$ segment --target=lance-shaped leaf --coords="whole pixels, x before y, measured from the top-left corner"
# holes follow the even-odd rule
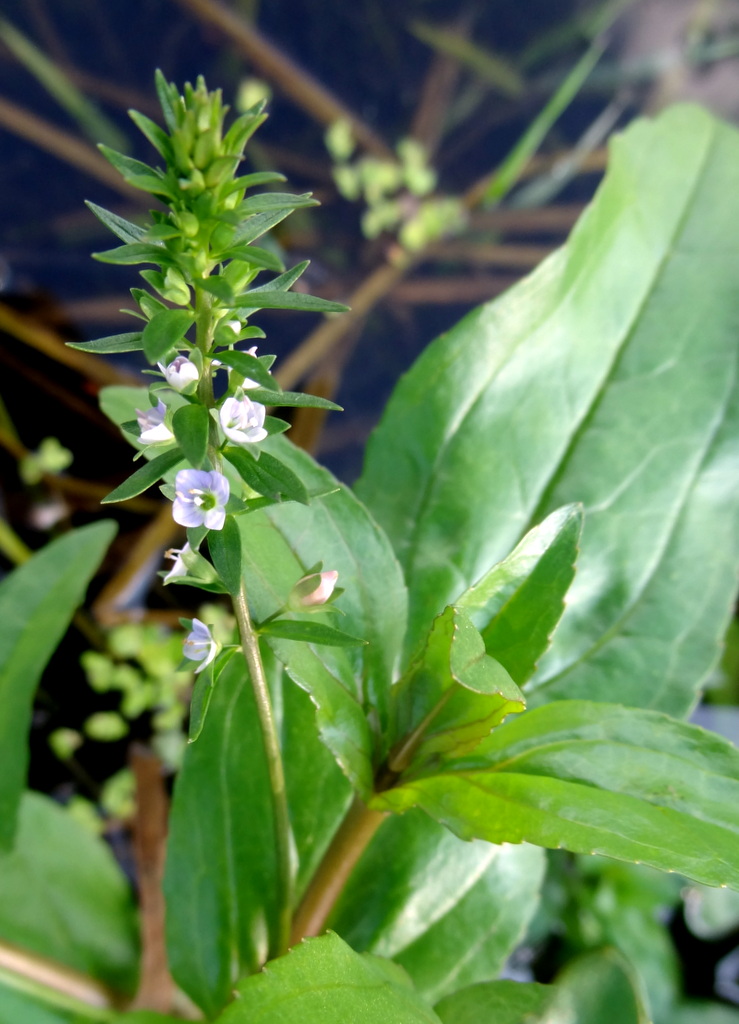
[[[159,480],[164,474],[183,461],[183,455],[179,448],[172,448],[162,453],[143,465],[137,470],[125,481],[102,499],[102,503],[112,503],[127,500],[142,493]]]
[[[139,942],[136,914],[130,886],[106,843],[73,818],[67,811],[49,798],[36,793],[26,792],[21,802],[17,838],[14,849],[0,858],[0,939],[44,956],[97,979],[120,992],[133,993],[138,972]]]
[[[268,452],[260,451],[258,460],[246,449],[229,446],[224,449],[224,456],[237,470],[242,480],[255,491],[275,501],[294,501],[307,505],[309,501],[308,492],[299,477],[287,466]]]
[[[84,342],[66,342],[67,346],[78,350],[102,354],[122,353],[141,350],[143,346],[142,339],[142,331],[125,333]]]
[[[540,707],[508,722],[480,744],[471,756],[448,763],[447,772],[416,779],[376,797],[372,806],[398,812],[416,804],[464,838],[482,838],[494,842],[526,842],[583,853],[596,853],[676,872],[705,883],[739,888],[739,751],[721,737],[654,712],[590,702],[560,701]]]
[[[175,785],[164,886],[167,903],[167,946],[171,971],[180,986],[209,1017],[215,1016],[231,998],[233,987],[240,976],[258,969],[266,952],[270,932],[274,925],[277,901],[273,832],[268,780],[254,699],[241,658],[232,658],[212,690],[209,709],[197,741],[187,746],[183,767]]]
[[[218,354],[221,362],[234,369],[244,377],[248,377],[260,384],[262,389],[272,391],[275,387],[276,383],[274,378],[258,357],[246,352],[231,350],[226,350]]]
[[[300,311],[331,313],[339,313],[346,312],[348,307],[344,304],[307,294],[277,290],[265,290],[258,293],[256,289],[252,289],[248,292],[239,295],[239,306],[236,311],[238,315],[249,315],[253,312],[260,309],[288,309]]]
[[[0,696],[0,849],[7,849],[12,842],[18,804],[24,786],[28,760],[27,740],[34,692],[46,664],[67,628],[76,608],[82,600],[88,585],[115,533],[115,523],[102,521],[74,531],[54,540],[22,566],[5,577],[0,584]]]
[[[206,458],[210,419],[208,411],[204,406],[197,404],[186,404],[176,410],[173,415],[172,428],[176,439],[186,460],[195,468],[201,468]]]
[[[299,1021],[303,1024],[346,1024],[351,1021],[371,1024],[440,1024],[439,1019],[428,1004],[416,993],[402,969],[377,957],[356,953],[333,932],[321,937],[305,940],[287,955],[272,962],[267,970],[239,984],[237,999],[218,1020],[225,1024],[246,1024],[257,1020],[262,1024],[283,1024],[287,1021]]]
[[[353,873],[328,924],[356,949],[391,958],[407,970],[417,988],[431,1003],[463,986],[496,978],[525,933],[538,905],[546,864],[545,851],[530,845],[465,843],[420,812],[413,811],[401,816],[389,816],[381,825]]]
[[[161,245],[143,242],[134,242],[101,252],[93,253],[93,258],[99,261],[119,265],[134,265],[140,263],[153,263],[161,267],[174,265],[175,261],[171,254]]]
[[[260,634],[269,637],[277,637],[301,642],[338,647],[351,647],[367,643],[360,638],[353,636],[326,624],[303,620],[277,619],[265,624],[259,630]]]
[[[739,449],[737,367],[739,301],[734,268],[739,249],[739,191],[727,186],[739,162],[739,133],[695,107],[675,107],[653,121],[638,121],[612,143],[611,164],[604,183],[565,247],[500,299],[474,312],[426,351],[399,386],[370,445],[359,493],[386,530],[404,566],[411,596],[411,623],[406,650],[412,652],[435,615],[510,551],[528,527],[562,504],[582,501],[587,522],[575,579],[560,626],[529,687],[540,700],[574,695],[650,706],[683,715],[715,661],[734,599],[739,558]]]
[[[89,201],[85,201],[85,205],[94,213],[97,218],[125,243],[141,242],[147,236],[147,229],[131,222]]]
[[[406,595],[402,575],[385,535],[352,492],[285,438],[273,437],[263,445],[299,477],[313,497],[307,508],[285,503],[239,518],[250,570],[256,577],[248,586],[250,598],[257,602],[255,617],[262,621],[284,604],[293,585],[317,561],[339,573],[339,585],[345,590],[335,605],[344,613],[342,630],[368,641],[367,645],[341,652],[348,661],[349,675],[357,680],[352,686],[363,708],[374,709],[383,730],[387,727],[390,684],[395,678],[406,618]],[[272,579],[273,543],[277,551],[291,551],[294,562],[277,583],[278,591],[270,590],[265,581]],[[324,647],[318,653],[334,671],[334,652]],[[272,533],[280,539],[267,540]]]
[[[566,506],[553,513],[541,524],[529,532],[509,556],[495,566],[457,601],[457,606],[471,611],[473,620],[481,631],[487,651],[499,661],[519,685],[523,685],[532,675],[539,659],[548,647],[555,628],[564,610],[564,598],[573,580],[582,522],[581,506]]]
[[[390,769],[397,773],[416,768],[437,754],[459,755],[470,751],[509,714],[522,711],[525,706],[523,695],[504,668],[486,653],[484,641],[464,611],[450,606],[434,622],[422,650],[393,691],[394,725],[394,745],[388,760]]]

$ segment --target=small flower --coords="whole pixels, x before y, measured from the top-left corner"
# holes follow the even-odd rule
[[[248,377],[243,380],[242,388],[251,389],[260,387],[259,383]],[[246,350],[246,354],[256,357],[257,351],[257,346],[252,346],[250,349]]]
[[[163,579],[165,584],[176,578],[188,575],[188,569],[185,563],[185,558],[191,551],[189,543],[186,543],[182,549],[168,549],[165,553],[165,557],[174,561],[173,566]]]
[[[183,391],[191,384],[198,381],[199,377],[199,372],[197,366],[191,361],[184,356],[180,355],[165,367],[162,363],[157,363],[170,387],[179,392]]]
[[[175,481],[176,497],[173,504],[173,519],[179,524],[188,527],[204,526],[209,529],[218,530],[222,529],[225,521],[225,505],[229,498],[230,490],[228,480],[220,472],[186,469],[178,472]]]
[[[188,635],[183,644],[183,654],[188,659],[202,662],[199,667],[195,670],[196,674],[202,671],[216,656],[219,645],[212,635],[209,627],[196,618],[192,618],[192,630]]]
[[[266,410],[265,406],[251,400],[240,390],[235,397],[225,399],[220,410],[220,421],[226,437],[235,443],[242,445],[262,441],[269,435],[264,428]]]
[[[172,431],[165,425],[164,421],[167,410],[163,402],[159,400],[157,406],[144,411],[136,409],[138,423],[141,429],[140,440],[145,443],[162,443],[175,439]]]
[[[318,606],[326,603],[332,595],[338,579],[338,571],[331,570],[307,575],[297,582],[293,590],[294,604],[300,607],[307,607]]]

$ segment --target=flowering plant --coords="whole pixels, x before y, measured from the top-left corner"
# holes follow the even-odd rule
[[[88,857],[105,900],[91,898],[71,867],[69,892],[100,909],[110,945],[83,936],[77,962],[96,978],[70,992],[16,967],[3,969],[26,1009],[45,999],[54,1017],[149,1024],[201,1015],[227,1024],[444,1022],[487,1019],[569,1021],[596,1004],[599,1020],[614,1009],[584,984],[499,981],[499,975],[539,908],[547,847],[641,863],[713,886],[739,887],[739,755],[729,742],[683,721],[715,663],[736,591],[739,450],[735,273],[725,255],[739,238],[739,198],[732,192],[721,212],[703,196],[739,162],[739,136],[696,109],[675,110],[653,124],[639,124],[618,142],[607,181],[567,246],[521,286],[470,316],[427,350],[398,387],[371,442],[355,494],[282,436],[288,424],[266,410],[292,406],[338,407],[324,399],[282,390],[272,374],[273,357],[240,346],[264,335],[250,320],[261,308],[340,313],[337,303],[290,291],[305,265],[287,270],[259,237],[311,197],[250,191],[281,176],[238,173],[245,144],[264,116],[256,107],[226,129],[220,94],[187,85],[183,94],[157,76],[166,130],[140,114],[132,115],[165,164],[154,167],[102,148],[127,181],[165,203],[145,228],[91,206],[123,244],[97,257],[117,264],[147,263],[144,289],[133,289],[141,330],[75,346],[94,353],[138,351],[161,371],[147,394],[127,392],[120,424],[146,460],[105,501],[125,502],[158,483],[187,537],[164,581],[228,595],[238,625],[237,644],[220,645],[198,617],[189,622],[184,657],[199,664],[191,702],[188,750],[174,788],[164,885],[167,959],[176,984],[132,995],[137,953],[125,887],[98,847]],[[49,592],[73,609],[111,537],[103,522],[56,541],[0,586],[2,685],[27,696],[66,621]],[[608,953],[588,963],[624,1024],[646,1019],[645,990],[624,958]],[[12,845],[23,783],[17,744],[28,713],[17,698],[4,720],[11,767],[0,783],[0,842]],[[19,835],[35,835],[55,814],[24,800]],[[30,930],[32,949],[64,958]],[[46,625],[42,644],[28,640],[38,622]],[[278,276],[255,286],[263,270]]]

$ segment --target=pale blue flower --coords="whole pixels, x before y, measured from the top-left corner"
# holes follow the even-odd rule
[[[217,471],[204,471],[193,469],[186,469],[178,472],[175,481],[176,497],[173,504],[173,517],[176,522],[186,527],[204,526],[209,529],[216,530],[222,529],[225,521],[225,506],[229,498],[230,488],[227,478]]]
[[[167,409],[160,399],[156,407],[152,407],[144,411],[136,409],[136,415],[141,432],[139,439],[146,444],[167,442],[174,439],[174,435],[164,422]]]
[[[219,646],[217,642],[213,637],[208,626],[195,617],[192,621],[192,629],[185,640],[183,646],[183,655],[190,660],[203,662],[196,670],[196,674],[204,669],[216,656]]]
[[[162,363],[157,363],[164,376],[168,385],[178,392],[182,392],[191,384],[198,381],[199,377],[199,372],[196,364],[185,357],[180,355],[165,367]]]
[[[237,444],[242,445],[262,441],[269,435],[264,426],[266,410],[265,406],[250,399],[240,390],[235,397],[225,399],[220,408],[220,419],[221,425],[227,438]]]

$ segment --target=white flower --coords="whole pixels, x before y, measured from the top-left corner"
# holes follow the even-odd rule
[[[162,443],[175,439],[172,431],[165,425],[164,421],[167,409],[163,402],[159,400],[157,406],[144,411],[136,409],[138,423],[141,429],[140,440],[145,443]]]
[[[165,367],[162,363],[157,363],[170,387],[179,392],[183,391],[191,384],[198,381],[199,377],[199,372],[197,366],[191,361],[184,356],[180,355]]]
[[[195,617],[192,621],[192,630],[188,635],[183,644],[183,654],[188,659],[202,662],[199,667],[195,670],[196,674],[204,669],[215,657],[218,651],[218,643],[214,639],[208,626]]]
[[[170,549],[165,552],[165,557],[174,561],[174,565],[163,579],[163,583],[167,583],[176,578],[188,575],[188,569],[185,563],[185,557],[191,550],[188,542],[182,549]]]
[[[265,406],[251,400],[239,390],[236,397],[225,399],[220,409],[220,419],[221,425],[227,438],[237,444],[242,445],[262,441],[269,435],[264,428],[266,410]]]
[[[260,384],[252,379],[247,377],[243,382],[242,387],[246,389],[251,389],[260,387]],[[246,350],[246,354],[256,357],[257,351],[257,346],[252,346],[250,349]]]
[[[222,529],[225,521],[225,505],[229,498],[230,488],[227,478],[217,471],[210,472],[192,469],[178,471],[175,481],[176,496],[173,506],[173,519],[179,524],[188,527],[204,526],[209,529],[218,530]]]
[[[299,598],[300,604],[305,607],[315,606],[325,604],[333,592],[338,579],[338,571],[330,570],[304,577],[297,585],[302,591]],[[305,588],[314,583],[314,588],[305,594]]]

